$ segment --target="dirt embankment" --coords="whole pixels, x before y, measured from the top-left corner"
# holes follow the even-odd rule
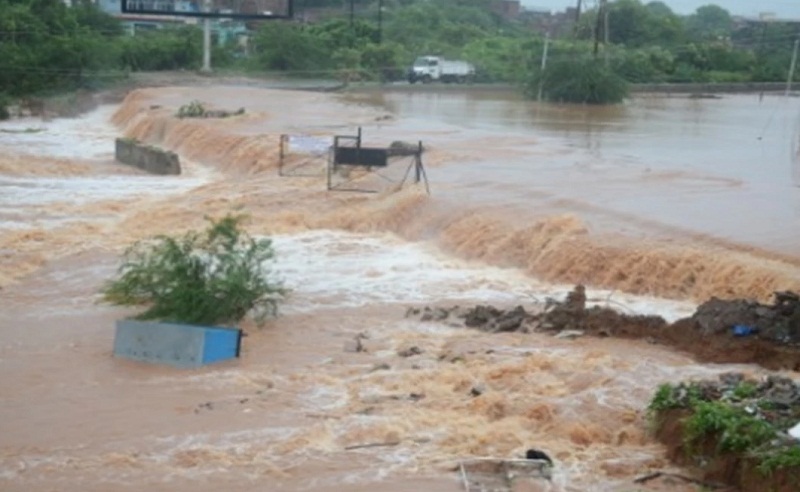
[[[465,326],[492,332],[523,331],[551,332],[569,336],[591,335],[601,337],[617,337],[631,339],[642,339],[655,344],[662,344],[692,354],[701,362],[724,363],[754,363],[771,370],[786,369],[800,371],[800,296],[791,292],[776,293],[776,301],[771,305],[745,300],[724,301],[714,298],[701,305],[692,316],[670,323],[658,316],[624,314],[606,307],[587,307],[584,286],[577,286],[563,302],[550,301],[537,312],[529,312],[520,306],[512,310],[503,310],[490,306],[478,306],[469,309],[455,308],[438,308],[410,309],[406,316],[420,316],[423,321],[441,321],[453,318],[460,318]]]
[[[727,373],[714,380],[695,381],[661,386],[650,404],[650,414],[656,438],[666,445],[669,459],[696,472],[705,483],[731,485],[741,492],[791,492],[800,490],[800,454],[798,445],[800,410],[800,385],[788,378],[771,375],[759,381],[750,379],[739,373]]]

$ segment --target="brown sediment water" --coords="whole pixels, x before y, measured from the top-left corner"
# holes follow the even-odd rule
[[[39,133],[0,133],[7,162],[18,163],[30,154],[33,170],[0,166],[0,260],[0,423],[0,488],[4,490],[461,490],[454,467],[461,458],[482,456],[519,457],[531,446],[546,450],[557,463],[550,491],[631,490],[631,479],[650,470],[670,469],[662,447],[648,436],[645,407],[658,383],[738,369],[759,375],[756,366],[705,365],[662,347],[629,340],[558,340],[540,334],[483,334],[439,324],[422,324],[402,317],[407,304],[464,303],[529,304],[566,293],[570,282],[588,283],[593,301],[674,318],[691,313],[694,301],[714,295],[766,298],[775,290],[800,288],[800,254],[787,245],[800,234],[791,206],[797,195],[758,173],[720,171],[697,164],[671,166],[667,142],[648,154],[632,140],[647,133],[652,110],[659,116],[656,127],[666,128],[711,114],[700,127],[728,124],[706,100],[695,113],[682,102],[646,101],[598,114],[581,109],[538,109],[550,117],[521,123],[537,107],[502,98],[447,96],[437,103],[423,94],[385,94],[381,100],[251,88],[147,88],[133,92],[119,107],[106,107],[77,121],[56,121]],[[119,253],[134,240],[160,233],[176,233],[203,226],[204,217],[234,210],[246,211],[249,231],[273,236],[279,260],[273,267],[293,291],[280,317],[261,330],[248,325],[243,359],[190,373],[112,359],[113,321],[131,312],[98,304],[97,290],[113,273]],[[360,126],[369,145],[424,140],[432,196],[418,186],[368,195],[326,192],[324,176],[281,178],[276,175],[280,133],[321,137],[352,133]],[[114,139],[119,133],[180,152],[187,174],[177,177],[150,177],[109,162]],[[247,108],[245,116],[223,120],[174,118],[178,106],[196,99],[219,109]],[[750,231],[728,235],[728,227],[704,227],[721,205],[742,201],[723,221]],[[343,346],[361,332],[368,352],[350,354]],[[733,99],[722,114],[752,111],[752,101]],[[598,148],[622,149],[625,130],[633,142],[628,155],[597,153]],[[695,210],[660,210],[667,196],[672,206],[696,198]],[[777,203],[749,199],[771,189]],[[403,358],[397,351],[414,345],[422,354]],[[691,160],[690,149],[675,149],[675,159]],[[760,219],[782,207],[775,225]],[[605,128],[586,137],[586,126]],[[351,446],[376,443],[385,445],[347,450]],[[736,152],[720,146],[729,160]]]

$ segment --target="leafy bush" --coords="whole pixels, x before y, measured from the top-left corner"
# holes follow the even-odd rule
[[[771,477],[776,470],[794,477],[800,477],[800,450],[793,439],[787,435],[788,429],[795,425],[800,414],[800,405],[786,406],[773,401],[771,393],[775,386],[788,383],[779,379],[762,381],[729,379],[725,382],[721,376],[722,384],[711,381],[683,382],[675,385],[665,384],[659,386],[648,407],[648,415],[656,431],[663,430],[667,419],[679,419],[682,429],[683,452],[686,457],[699,458],[712,470],[724,463],[746,461],[753,464],[763,477]],[[682,409],[679,414],[669,413],[676,409]]]
[[[718,436],[719,452],[740,452],[755,448],[768,442],[776,436],[776,431],[770,423],[752,416],[742,409],[720,402],[698,402],[691,417],[686,421],[685,436],[686,443],[691,446],[697,445],[710,436]]]
[[[202,117],[206,114],[206,110],[204,106],[201,102],[195,100],[188,104],[181,106],[177,114],[178,118],[191,118]]]
[[[600,60],[589,58],[582,57],[573,59],[562,59],[551,64],[544,70],[535,70],[527,85],[527,94],[532,97],[536,97],[541,84],[543,95],[547,100],[557,102],[569,102],[591,104],[610,104],[622,102],[628,92],[628,86],[625,80],[611,70]]]
[[[279,283],[271,279],[265,263],[275,256],[270,239],[254,239],[240,228],[243,215],[228,215],[217,221],[209,219],[210,226],[202,233],[190,232],[179,238],[161,236],[138,242],[127,250],[117,278],[106,285],[102,292],[106,301],[119,305],[144,305],[148,308],[135,319],[170,321],[206,325],[215,325],[238,322],[252,312],[259,325],[269,316],[276,315],[279,301],[283,299],[286,292]]]

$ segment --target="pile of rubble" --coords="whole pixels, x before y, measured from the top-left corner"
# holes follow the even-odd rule
[[[770,369],[787,369],[800,371],[800,295],[790,292],[777,292],[774,304],[768,305],[753,301],[712,299],[699,306],[693,315],[669,324],[661,316],[626,314],[606,306],[587,306],[585,287],[578,285],[561,301],[548,299],[546,303],[527,309],[520,305],[508,310],[488,305],[479,305],[469,308],[456,306],[449,308],[437,307],[409,308],[405,315],[425,321],[445,323],[455,327],[467,327],[491,333],[510,332],[539,332],[550,333],[561,338],[574,338],[582,335],[642,339],[650,343],[667,345],[694,354],[699,360],[720,363],[755,363]]]
[[[693,398],[702,401],[720,401],[745,410],[749,414],[772,424],[788,434],[793,424],[800,422],[800,384],[789,378],[776,375],[769,375],[760,380],[748,379],[744,374],[734,372],[720,375],[716,380],[711,379],[689,382],[684,382],[672,387],[671,399],[676,407],[687,408],[691,406]],[[796,436],[784,435],[793,439],[800,439],[800,426]]]
[[[714,298],[699,306],[692,318],[696,323],[700,332],[706,335],[726,332],[734,330],[738,336],[755,335],[761,338],[781,343],[800,343],[800,295],[792,292],[776,292],[774,304],[769,305],[747,300],[722,300]]]

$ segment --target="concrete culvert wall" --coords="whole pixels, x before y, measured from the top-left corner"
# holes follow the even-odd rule
[[[153,147],[142,143],[134,139],[118,138],[115,145],[115,156],[116,160],[122,163],[135,166],[152,174],[165,175],[180,175],[181,169],[178,155],[172,152]]]

